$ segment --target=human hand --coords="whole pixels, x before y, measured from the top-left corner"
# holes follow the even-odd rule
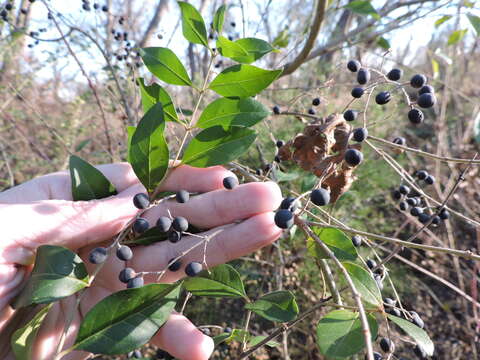
[[[11,313],[7,303],[18,294],[30,270],[36,248],[43,244],[53,244],[67,247],[78,252],[92,273],[93,267],[86,260],[91,249],[98,246],[103,246],[137,214],[138,210],[133,206],[132,199],[135,194],[145,191],[128,164],[123,163],[98,166],[99,170],[115,185],[120,194],[101,200],[72,202],[70,179],[68,172],[56,173],[41,177],[11,189],[0,194],[0,215],[6,226],[0,246],[0,312],[6,320]],[[163,184],[161,191],[177,191],[183,189],[201,194],[192,198],[185,204],[167,201],[147,211],[143,216],[153,225],[159,216],[167,215],[167,207],[173,216],[184,216],[192,224],[200,228],[206,228],[211,233],[228,224],[235,224],[226,227],[207,243],[206,262],[211,267],[231,260],[269,244],[278,238],[281,232],[274,224],[272,211],[277,208],[281,200],[280,190],[275,183],[250,183],[241,185],[232,190],[223,190],[222,179],[233,174],[221,167],[214,167],[203,169],[181,166],[172,171]],[[123,289],[124,285],[118,279],[118,274],[126,264],[111,255],[83,298],[78,309],[74,307],[75,299],[71,297],[58,302],[51,309],[40,331],[35,348],[38,359],[51,359],[64,327],[66,314],[75,310],[74,318],[66,339],[66,346],[72,346],[80,322],[83,315],[99,301],[113,292]],[[213,339],[204,335],[187,319],[179,314],[172,314],[151,342],[180,359],[197,360],[208,359],[213,349]],[[164,269],[170,260],[203,239],[185,236],[177,243],[163,242],[134,248],[134,257],[127,265],[138,271],[152,272]],[[199,246],[182,258],[182,265],[203,260],[203,246]],[[182,278],[184,271],[166,273],[161,282],[172,282]],[[86,357],[86,353],[74,352],[69,355],[69,359]],[[156,280],[151,277],[145,277],[147,283]],[[0,329],[3,322],[0,315]]]

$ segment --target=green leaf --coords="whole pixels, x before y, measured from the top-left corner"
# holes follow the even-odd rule
[[[201,128],[205,128],[217,125],[220,125],[224,127],[237,126],[243,126],[247,127],[252,126],[259,122],[269,115],[270,111],[264,107],[261,103],[251,98],[237,99],[219,98],[214,101],[205,107],[196,125]]]
[[[80,152],[83,148],[91,142],[91,139],[87,139],[82,141],[75,147],[75,151],[77,152]]]
[[[350,238],[347,236],[340,230],[333,228],[324,228],[314,227],[313,231],[319,238],[322,241],[332,250],[337,258],[341,261],[355,261],[357,258],[357,252]],[[328,256],[313,238],[307,238],[307,249],[309,254],[314,257],[320,259],[328,259]]]
[[[390,314],[386,314],[388,318],[397,325],[406,333],[414,339],[424,350],[428,356],[432,356],[434,351],[434,344],[431,340],[426,332],[422,329],[410,322],[404,319],[395,316]]]
[[[129,152],[129,156],[130,162],[135,173],[139,179],[149,192],[153,192],[165,175],[167,171],[169,162],[169,152],[167,144],[164,137],[164,131],[165,127],[164,114],[161,103],[156,103],[144,116],[140,121],[132,137]]]
[[[222,31],[224,22],[226,7],[226,5],[221,5],[217,10],[214,15],[212,27],[219,35]]]
[[[240,45],[222,36],[218,36],[216,44],[217,48],[222,56],[235,60],[236,58],[245,57],[249,55],[247,51]]]
[[[69,161],[70,175],[71,179],[72,197],[74,201],[100,199],[117,194],[115,187],[110,182],[102,173],[93,166],[79,157],[71,154]]]
[[[440,70],[439,62],[432,58],[431,60],[432,70],[433,77],[434,79],[438,78]]]
[[[477,35],[478,37],[480,34],[480,17],[473,15],[469,14],[467,16],[471,24],[474,28]]]
[[[290,35],[287,27],[278,34],[275,38],[272,43],[273,47],[278,48],[283,48],[287,47],[289,43]]]
[[[35,342],[36,336],[40,327],[48,312],[53,304],[49,304],[41,309],[26,325],[19,329],[14,332],[11,338],[11,347],[16,359],[19,360],[28,360],[32,359],[32,354],[33,346]]]
[[[437,20],[436,20],[434,24],[435,28],[437,28],[442,24],[449,20],[449,19],[453,17],[450,15],[447,15],[443,16]]]
[[[344,358],[349,357],[361,351],[365,346],[364,337],[360,318],[358,312],[354,312],[347,310],[334,310],[324,316],[317,325],[317,343],[322,354],[330,358]],[[378,325],[374,316],[367,313],[367,318],[373,342],[376,338],[378,330]]]
[[[229,333],[222,333],[218,335],[213,337],[214,345],[215,348],[219,345],[224,342],[231,337],[231,334]]]
[[[263,40],[255,38],[243,38],[235,41],[236,44],[239,45],[246,51],[248,55],[232,58],[241,63],[245,63],[249,64],[261,58],[265,55],[276,50],[269,43]]]
[[[158,84],[154,83],[149,86],[145,86],[143,78],[138,78],[137,81],[140,86],[142,103],[144,113],[148,112],[151,107],[158,102],[162,103],[163,109],[165,116],[165,121],[171,121],[178,122],[178,116],[170,96],[166,90]]]
[[[266,338],[266,336],[255,336],[250,339],[248,343],[248,347],[252,347],[255,346]],[[269,346],[270,347],[276,347],[280,345],[281,344],[277,342],[272,340],[270,341],[268,341],[265,345]]]
[[[369,15],[373,17],[378,20],[380,16],[372,5],[370,1],[368,0],[356,0],[351,2],[344,6],[344,8],[348,9],[354,13],[361,15]]]
[[[279,170],[274,169],[273,171],[277,182],[290,182],[299,178],[300,176],[300,174],[292,171],[287,173],[283,172]]]
[[[127,162],[131,163],[130,156],[131,140],[134,133],[136,129],[136,126],[127,126]]]
[[[457,43],[462,40],[466,33],[467,33],[467,29],[463,29],[465,30],[457,30],[451,33],[447,42],[447,45],[453,45]]]
[[[265,70],[251,65],[239,64],[225,69],[211,82],[209,88],[221,95],[227,97],[247,97],[252,96],[260,92],[266,88],[281,74],[282,70]]]
[[[208,167],[210,166],[224,164],[237,158],[247,150],[256,138],[256,133],[252,130],[247,128],[235,126],[225,129],[221,126],[213,126],[202,131],[191,140],[183,156],[182,162],[196,167]]]
[[[254,302],[246,304],[245,308],[252,311],[268,320],[280,322],[287,322],[295,319],[299,311],[294,295],[289,291],[275,291],[262,296]]]
[[[46,245],[41,245],[37,250],[34,267],[30,275],[24,288],[18,298],[14,301],[13,308],[19,308],[34,304],[50,303],[62,299],[75,293],[89,285],[89,277],[85,265],[78,255],[66,248],[60,246]]]
[[[383,37],[381,37],[377,39],[377,45],[382,48],[386,50],[390,49],[391,47],[391,46],[388,40]]]
[[[361,294],[362,300],[370,304],[380,307],[382,302],[381,294],[376,282],[372,277],[369,272],[360,266],[349,262],[344,262],[343,264],[346,269],[351,277],[354,284],[358,292]]]
[[[162,284],[152,284],[137,288],[123,290],[112,294],[97,303],[86,315],[81,324],[74,346],[75,350],[83,350],[99,354],[106,354],[110,355],[127,353],[147,343],[151,338],[166,321],[174,308],[178,299],[181,287],[179,283],[174,285]]]
[[[220,297],[242,297],[248,300],[242,281],[238,272],[231,266],[227,264],[223,264],[211,269],[210,272],[206,271],[201,272],[198,276],[185,280],[184,285],[185,289],[195,295],[199,296]]]
[[[140,54],[148,70],[159,79],[167,83],[175,85],[189,86],[193,85],[183,65],[173,51],[167,48],[159,47],[148,47],[146,48],[140,49]]]
[[[201,44],[208,47],[207,33],[204,21],[200,13],[190,4],[186,2],[180,1],[178,3],[180,7],[182,15],[182,31],[184,36],[189,42],[197,44]]]

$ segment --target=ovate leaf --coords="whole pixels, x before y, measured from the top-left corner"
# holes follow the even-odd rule
[[[393,315],[387,314],[388,318],[397,325],[410,336],[424,349],[428,356],[432,356],[434,351],[434,345],[428,335],[425,331],[414,324],[404,319],[397,317]]]
[[[33,346],[35,342],[36,336],[40,327],[48,312],[53,304],[49,304],[41,309],[25,326],[19,329],[14,332],[11,338],[11,347],[16,359],[19,360],[28,360],[32,359],[32,354]]]
[[[437,20],[436,20],[434,24],[435,28],[437,28],[442,24],[447,21],[451,18],[453,17],[450,15],[446,15],[444,16],[443,16]]]
[[[246,51],[248,55],[234,58],[236,61],[249,64],[259,59],[265,55],[276,50],[269,43],[263,40],[255,38],[243,38],[238,40],[234,42],[239,45]]]
[[[127,126],[127,162],[131,163],[130,156],[131,140],[134,133],[136,129],[136,126]]]
[[[110,182],[102,173],[93,166],[79,157],[71,154],[69,161],[69,165],[71,181],[72,197],[74,201],[100,199],[117,194],[115,187]]]
[[[245,152],[255,140],[256,134],[253,130],[247,128],[235,126],[225,129],[221,126],[213,126],[202,131],[191,140],[183,156],[182,162],[196,167],[208,167],[210,166],[224,164],[237,158]]]
[[[272,43],[273,47],[280,48],[284,48],[288,46],[290,38],[290,33],[289,35],[288,27],[284,29],[275,37],[275,38]]]
[[[462,40],[466,33],[467,33],[467,29],[463,29],[465,30],[457,30],[451,33],[447,42],[447,45],[453,45],[457,43]]]
[[[13,304],[14,309],[34,304],[50,303],[62,299],[75,293],[89,285],[89,277],[85,265],[78,255],[66,248],[60,246],[46,245],[41,245],[37,250],[34,267],[23,290]]]
[[[231,266],[227,264],[222,264],[208,271],[201,272],[198,276],[185,280],[184,285],[186,290],[197,296],[222,297],[242,297],[248,299],[242,281],[238,272]]]
[[[182,15],[182,31],[184,36],[189,42],[197,44],[201,44],[208,47],[207,33],[204,21],[200,13],[190,4],[186,2],[180,1],[178,3],[180,7]]]
[[[280,322],[287,322],[295,319],[299,311],[294,295],[289,291],[275,291],[262,296],[254,302],[246,304],[245,308],[252,311],[268,320]]]
[[[140,49],[140,54],[148,70],[154,74],[157,78],[170,84],[186,86],[193,85],[183,65],[173,51],[167,48],[159,47],[148,47],[146,48]]]
[[[240,45],[222,36],[219,36],[216,44],[217,48],[222,56],[235,60],[239,58],[248,56],[248,52]]]
[[[147,343],[151,338],[166,321],[170,315],[178,299],[180,291],[179,284],[170,285],[164,284],[151,284],[138,288],[128,289],[117,292],[105,298],[95,305],[86,315],[80,327],[74,346],[75,350],[83,350],[98,354],[106,354],[110,355],[127,353]]]
[[[215,31],[220,34],[222,31],[224,22],[226,7],[226,5],[221,5],[217,10],[214,15],[213,22],[212,26]]]
[[[164,114],[161,103],[156,103],[144,116],[139,123],[132,137],[129,152],[129,160],[136,175],[149,192],[154,191],[156,187],[165,175],[168,168],[169,160],[169,151],[164,136],[165,125]]]
[[[322,354],[330,358],[344,358],[349,357],[361,351],[366,346],[360,318],[358,312],[354,312],[347,310],[335,310],[330,312],[321,319],[317,325],[317,343]],[[374,316],[367,314],[367,318],[373,342],[376,338],[378,330],[378,325]]]
[[[474,28],[477,35],[478,36],[480,36],[480,17],[478,16],[473,15],[469,14],[467,16],[471,24]]]
[[[196,125],[201,128],[206,128],[216,125],[220,125],[224,127],[237,126],[244,126],[249,127],[259,122],[269,115],[270,111],[264,107],[261,103],[251,98],[237,99],[219,98],[208,105],[202,113]]]
[[[357,290],[360,294],[363,300],[368,303],[374,305],[378,307],[381,306],[382,302],[381,294],[376,282],[372,277],[369,272],[362,267],[353,263],[345,262],[343,264],[350,276]]]
[[[362,15],[369,15],[376,19],[380,19],[380,17],[378,13],[372,5],[370,1],[368,0],[354,0],[356,1],[349,2],[345,7],[354,13]]]
[[[255,336],[250,339],[248,343],[248,347],[252,347],[257,345],[258,344],[266,338],[266,336]],[[276,347],[280,345],[281,344],[277,342],[272,340],[270,341],[268,341],[265,345],[269,346],[270,347]]]
[[[341,261],[355,261],[357,258],[357,252],[350,238],[347,236],[340,230],[333,228],[324,228],[314,227],[313,231],[318,237],[322,241],[332,250],[337,258]],[[314,257],[320,259],[328,259],[328,256],[313,238],[307,238],[307,249],[309,254]]]
[[[149,86],[145,86],[143,78],[138,78],[137,81],[140,87],[141,93],[142,104],[144,113],[146,113],[152,106],[158,102],[162,103],[163,110],[165,115],[165,120],[178,122],[178,116],[177,114],[171,98],[167,91],[162,87],[155,83]]]
[[[391,47],[391,46],[388,40],[383,37],[381,37],[377,39],[377,45],[382,48],[386,50],[390,49]]]
[[[227,97],[247,97],[252,96],[260,92],[266,88],[279,76],[282,71],[280,70],[266,70],[250,65],[243,64],[239,65],[235,65],[225,69],[211,82],[209,88],[221,95]]]

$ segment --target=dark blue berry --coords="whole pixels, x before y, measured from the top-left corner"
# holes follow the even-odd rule
[[[432,222],[430,222],[434,225],[439,225],[441,223],[441,219],[438,215],[434,215],[432,218]]]
[[[416,177],[420,180],[425,180],[429,174],[428,173],[428,172],[424,170],[420,170],[416,172]]]
[[[374,360],[383,360],[383,356],[379,353],[377,352],[373,352],[373,356]],[[366,360],[370,359],[368,358],[368,354],[365,355],[365,360]]]
[[[406,195],[410,192],[410,188],[408,186],[404,185],[400,185],[399,190],[401,194]]]
[[[370,72],[368,69],[360,68],[362,69],[358,70],[357,77],[357,82],[362,85],[366,84],[370,80],[371,74],[370,76]]]
[[[364,89],[360,87],[356,87],[352,89],[351,94],[354,98],[361,98],[364,93]]]
[[[434,94],[434,88],[430,85],[424,85],[418,92],[419,95],[426,93],[429,93]]]
[[[160,231],[165,233],[169,231],[171,227],[172,223],[172,220],[164,215],[157,220],[156,225]]]
[[[345,152],[345,156],[344,159],[348,165],[352,166],[356,166],[360,164],[362,162],[363,158],[363,154],[359,151],[355,149],[350,149]]]
[[[136,274],[134,270],[131,268],[127,268],[129,267],[122,269],[119,274],[119,280],[124,283],[128,283],[128,281],[134,278]]]
[[[185,190],[181,190],[176,193],[176,201],[179,203],[185,203],[189,200],[190,196],[189,192]]]
[[[425,325],[424,322],[419,315],[419,314],[414,311],[411,311],[410,314],[412,317],[411,322],[415,324],[417,326],[423,329]]]
[[[350,60],[347,64],[347,68],[352,72],[356,72],[360,69],[361,65],[359,61],[355,60]]]
[[[131,279],[127,282],[127,288],[138,288],[143,286],[144,284],[144,280],[142,276],[138,276]]]
[[[185,269],[185,272],[187,276],[193,277],[199,274],[202,270],[202,264],[198,262],[192,262],[188,264]]]
[[[427,80],[426,76],[421,74],[417,74],[413,76],[410,81],[411,86],[415,88],[420,88],[426,84]]]
[[[405,211],[407,210],[409,206],[407,202],[405,201],[403,201],[399,203],[399,206],[400,210]]]
[[[388,91],[384,91],[377,94],[375,100],[377,104],[382,105],[387,104],[391,99],[391,95]]]
[[[393,192],[392,190],[392,195],[393,199],[398,200],[400,200],[402,197],[402,195],[400,191],[398,190],[394,190]]]
[[[292,211],[296,210],[296,208],[297,204],[295,203],[296,199],[297,198],[293,197],[290,196],[286,198],[282,200],[282,201],[279,208],[282,209],[284,209]]]
[[[181,260],[178,260],[172,263],[172,261],[175,259],[170,259],[168,263],[172,265],[169,265],[168,269],[173,272],[177,271],[181,268],[182,262],[181,264]]]
[[[419,216],[422,212],[423,214],[423,210],[421,208],[417,207],[413,207],[410,211],[410,214],[413,216]]]
[[[382,338],[380,341],[380,348],[386,353],[388,353],[393,352],[394,348],[394,344],[390,339],[386,338]]]
[[[286,143],[282,140],[277,140],[276,143],[276,147],[279,148],[283,147],[285,144]]]
[[[391,70],[390,70],[387,75],[387,77],[389,80],[396,81],[400,80],[403,74],[403,70],[396,68]]]
[[[313,115],[315,115],[315,110],[313,108],[309,108],[308,110],[308,114]]]
[[[318,106],[320,103],[320,98],[314,98],[312,101],[312,105],[314,106]]]
[[[377,265],[376,261],[372,259],[368,259],[366,262],[367,267],[370,269],[372,269],[376,267]]]
[[[361,142],[365,140],[368,136],[368,130],[365,128],[358,128],[353,131],[353,137],[351,138],[357,142]]]
[[[119,259],[123,261],[127,261],[131,259],[133,257],[133,253],[129,246],[123,245],[117,249],[116,254]]]
[[[434,176],[430,175],[428,175],[424,180],[426,184],[430,185],[434,184],[435,180]]]
[[[423,224],[425,224],[430,220],[430,216],[428,214],[424,213],[420,213],[418,216],[419,221]]]
[[[447,210],[443,208],[440,212],[439,215],[440,219],[445,220],[447,220],[449,218],[449,214],[448,210]]]
[[[103,12],[107,12],[108,10],[108,8],[105,4],[103,7],[102,5],[102,10]]]
[[[356,118],[358,114],[358,112],[354,110],[346,110],[343,115],[344,119],[347,121],[354,121]]]
[[[411,109],[408,113],[408,117],[411,123],[415,124],[419,124],[422,123],[424,119],[424,115],[422,111],[418,109],[414,108],[415,109]]]
[[[394,137],[393,143],[404,146],[406,145],[406,139],[403,137],[396,137],[395,139]]]
[[[223,179],[223,184],[225,188],[229,190],[233,189],[239,184],[238,179],[234,176],[230,176]]]
[[[362,244],[362,237],[358,235],[354,235],[352,238],[352,242],[355,247],[360,247]]]
[[[148,195],[144,193],[139,193],[135,195],[133,199],[134,206],[139,209],[146,209],[150,205],[150,201]]]
[[[90,252],[89,257],[89,262],[93,264],[100,264],[104,262],[107,258],[107,249],[102,247],[97,247]]]
[[[179,216],[174,218],[172,223],[172,227],[175,231],[182,232],[187,231],[188,229],[189,224],[187,219]]]
[[[278,106],[274,106],[272,109],[274,114],[278,115],[279,113],[280,115],[280,108]]]
[[[292,212],[288,210],[284,209],[279,209],[275,215],[274,219],[275,223],[279,228],[286,229],[290,228],[293,225],[294,221],[294,216]]]
[[[180,232],[171,230],[168,234],[168,240],[172,243],[176,243],[180,240],[182,236]]]
[[[422,107],[423,108],[429,108],[435,105],[436,101],[437,101],[435,95],[434,95],[430,93],[426,93],[422,94],[418,97],[417,102],[418,106]]]
[[[324,188],[318,188],[320,189],[315,189],[311,192],[310,196],[311,202],[318,206],[324,206],[330,203],[330,191]]]
[[[133,224],[132,228],[135,233],[140,234],[144,232],[149,229],[149,224],[147,220],[143,218],[137,218]]]
[[[407,198],[406,201],[410,206],[415,206],[419,204],[417,200],[417,198],[413,197],[409,197],[411,198]]]

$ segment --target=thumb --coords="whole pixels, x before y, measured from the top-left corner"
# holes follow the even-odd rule
[[[27,265],[32,263],[36,247],[44,244],[59,245],[74,249],[98,242],[104,241],[118,233],[138,211],[134,206],[132,200],[134,195],[145,190],[140,184],[135,184],[118,194],[104,199],[87,201],[46,200],[20,204],[0,205],[0,218],[10,225],[7,230],[7,234],[3,234],[2,238],[6,239],[0,247],[0,262],[13,263]]]

